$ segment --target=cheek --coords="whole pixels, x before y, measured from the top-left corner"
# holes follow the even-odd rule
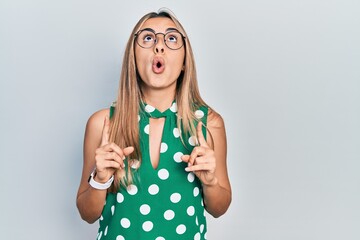
[[[184,65],[185,55],[186,54],[182,53],[178,55],[177,56],[173,58],[172,57],[174,66],[176,66],[176,68],[178,68],[182,69],[183,65]]]
[[[143,71],[145,67],[145,59],[142,53],[140,52],[142,51],[136,51],[135,49],[135,56],[136,68],[139,72],[139,73]]]

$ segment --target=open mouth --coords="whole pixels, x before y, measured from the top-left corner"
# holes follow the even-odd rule
[[[154,57],[152,65],[152,69],[154,73],[158,74],[162,73],[165,69],[165,63],[163,58],[161,57]]]

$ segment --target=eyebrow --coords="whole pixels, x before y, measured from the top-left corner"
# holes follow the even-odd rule
[[[166,33],[172,31],[180,31],[178,29],[174,28],[167,28],[165,32]],[[151,28],[146,28],[142,29],[142,31],[146,30],[149,31],[154,32],[152,33],[156,34],[155,30]]]
[[[180,31],[178,29],[174,28],[168,28],[167,27],[166,32],[173,31]]]
[[[145,30],[153,32],[155,35],[155,30],[154,30],[151,28],[145,28],[140,31],[143,31]]]

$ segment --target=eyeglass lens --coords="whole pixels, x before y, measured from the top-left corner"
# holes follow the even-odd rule
[[[156,34],[151,31],[147,30],[142,30],[137,36],[137,42],[141,47],[145,48],[149,48],[153,46],[158,40],[157,41],[158,36],[156,35],[163,35],[165,44],[168,48],[175,50],[180,49],[183,45],[183,40],[182,36],[179,32],[175,31],[167,32],[166,34],[160,33],[156,33]]]

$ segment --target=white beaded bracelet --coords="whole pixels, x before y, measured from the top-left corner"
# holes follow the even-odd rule
[[[89,181],[88,181],[90,185],[91,186],[96,189],[100,190],[104,190],[108,189],[111,185],[114,179],[114,175],[112,175],[110,179],[107,182],[103,183],[96,182],[94,179],[95,173],[95,169],[94,169],[91,174],[89,178]]]

